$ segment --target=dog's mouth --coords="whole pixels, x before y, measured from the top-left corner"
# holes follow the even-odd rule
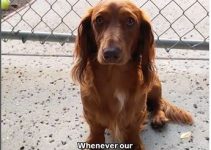
[[[98,62],[103,65],[124,65],[125,63],[121,58],[117,59],[106,59],[106,61],[103,57],[102,59],[98,59]]]
[[[112,59],[107,60],[109,59],[107,59],[103,61],[103,64],[112,65],[121,65],[122,64],[121,61]]]

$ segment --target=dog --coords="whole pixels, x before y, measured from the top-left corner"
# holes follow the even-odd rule
[[[86,143],[95,144],[105,142],[104,133],[105,129],[110,129],[114,140],[124,143],[129,143],[133,144],[133,149],[140,150],[144,150],[144,146],[140,138],[139,134],[145,124],[149,111],[152,118],[152,127],[157,128],[162,127],[169,121],[188,124],[193,124],[192,116],[187,112],[170,103],[162,97],[162,91],[160,82],[156,71],[155,62],[155,52],[153,32],[149,19],[144,11],[128,0],[104,0],[89,10],[87,14],[82,20],[78,28],[78,35],[76,41],[76,45],[74,53],[74,65],[72,69],[72,79],[80,84],[81,97],[83,106],[84,116],[90,128],[90,134]]]

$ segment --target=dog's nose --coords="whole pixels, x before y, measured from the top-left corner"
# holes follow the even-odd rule
[[[119,58],[120,52],[120,48],[116,47],[108,47],[110,48],[105,48],[104,51],[104,59],[107,60],[117,60]]]

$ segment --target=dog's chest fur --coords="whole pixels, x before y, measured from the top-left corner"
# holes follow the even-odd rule
[[[120,89],[116,89],[114,93],[114,97],[117,98],[119,105],[119,111],[120,113],[125,104],[126,100],[128,96],[128,94],[127,96],[128,92],[119,90]]]
[[[101,68],[94,70],[94,86],[95,86],[101,102],[102,104],[107,106],[112,112],[120,113],[123,109],[125,105],[125,104],[130,97],[131,95],[135,94],[134,91],[136,88],[136,77],[133,71],[127,70],[122,69],[122,70],[115,68],[107,68],[104,66],[101,70]]]
[[[120,115],[129,109],[130,105],[126,105],[131,98],[132,97],[134,97],[136,89],[137,89],[137,75],[133,67],[128,66],[125,68],[121,68],[118,66],[112,66],[114,67],[106,66],[94,66],[93,73],[94,79],[93,77],[93,82],[98,94],[100,103],[102,104],[101,107],[102,107],[109,111],[106,115],[110,115],[110,118],[116,117]],[[101,114],[104,115],[106,114]]]
[[[87,78],[90,84],[86,87],[86,91],[85,95],[88,94],[86,97],[90,97],[90,101],[88,100],[86,107],[93,113],[95,118],[101,125],[106,127],[112,130],[114,137],[121,137],[120,132],[121,129],[127,127],[129,122],[134,122],[137,118],[139,111],[142,111],[145,105],[145,100],[146,98],[144,95],[146,94],[139,90],[141,88],[141,83],[139,83],[137,71],[135,70],[133,65],[125,67],[127,69],[118,67],[110,68],[106,66],[100,66],[96,65],[91,69],[89,70],[90,72],[89,78]],[[127,118],[127,121],[124,119]]]

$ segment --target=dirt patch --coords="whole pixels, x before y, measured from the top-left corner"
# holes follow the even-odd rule
[[[2,18],[6,17],[7,16],[13,12],[21,8],[27,4],[28,3],[34,0],[10,0],[11,4],[10,2],[10,6],[8,10],[2,10]]]

